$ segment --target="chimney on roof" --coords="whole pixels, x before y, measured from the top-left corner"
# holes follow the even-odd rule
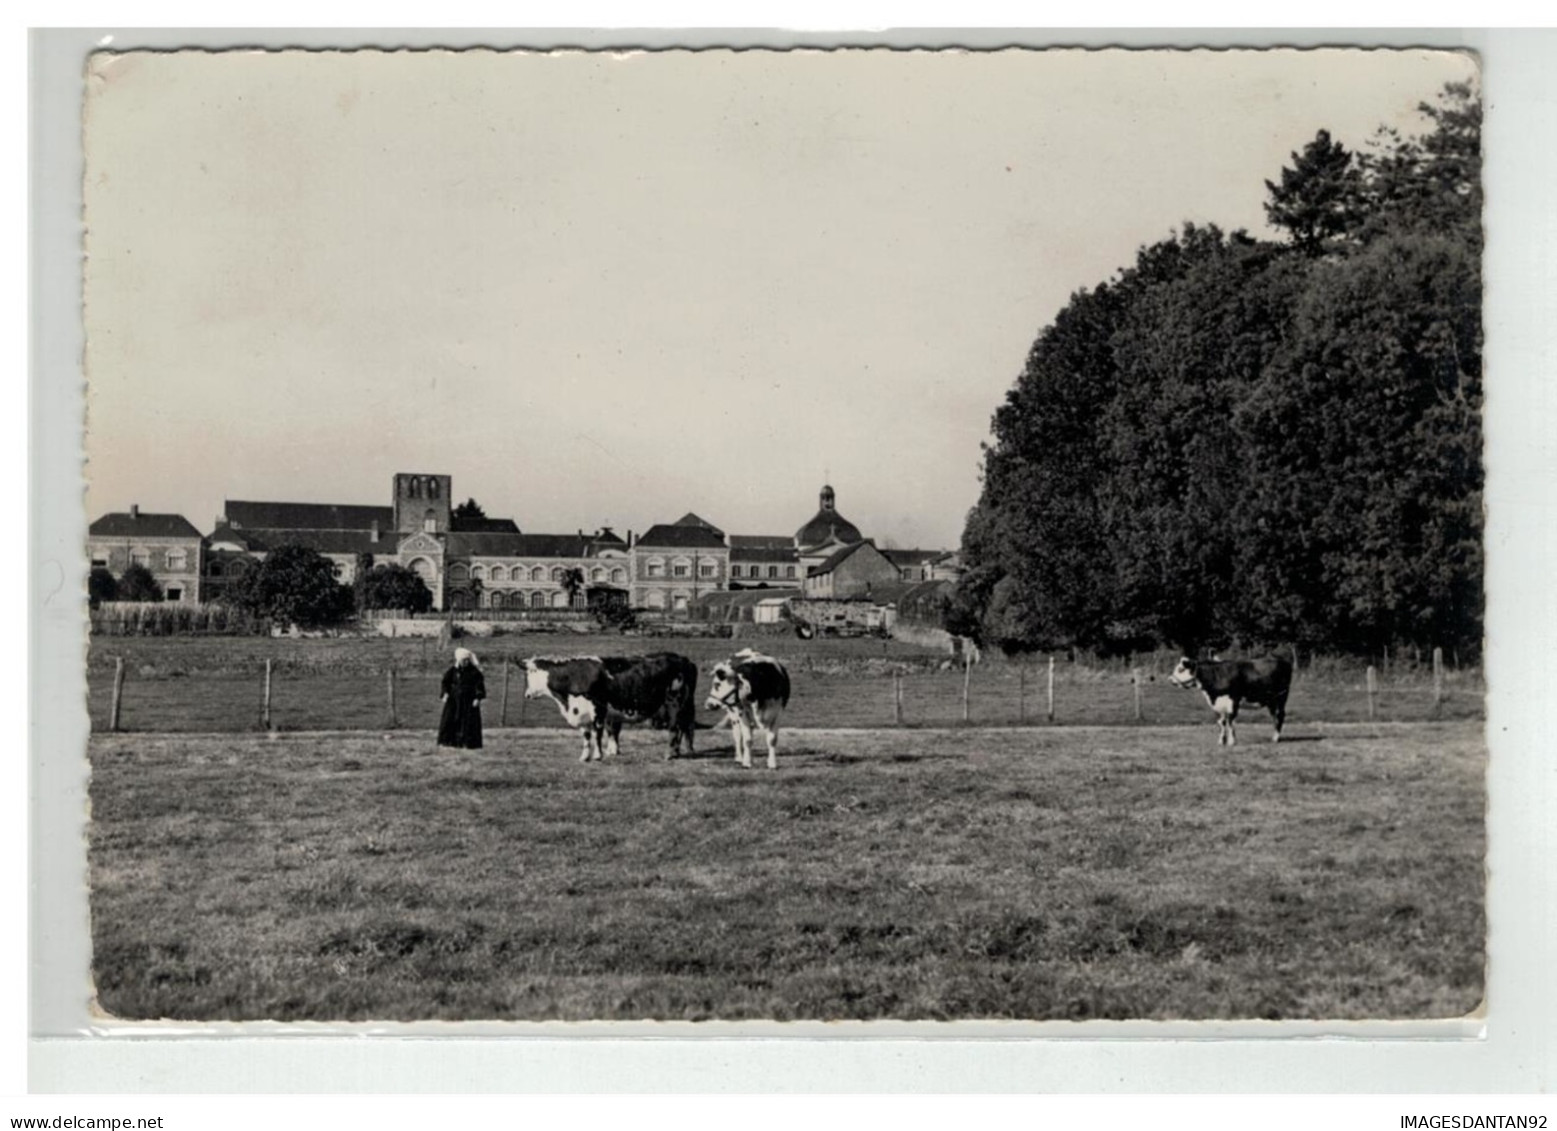
[[[635,536],[633,531],[629,528],[627,535],[627,543],[629,548],[632,548],[635,544]]]
[[[371,524],[370,539],[371,543],[376,544],[380,541],[380,523],[378,519],[374,519]]]
[[[138,504],[131,504],[130,511],[130,516],[133,520],[139,518],[139,509]]]

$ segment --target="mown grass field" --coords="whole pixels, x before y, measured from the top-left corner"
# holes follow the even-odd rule
[[[331,1020],[504,1019],[1408,1018],[1462,1015],[1479,1004],[1483,982],[1484,739],[1478,723],[1293,726],[1294,742],[1217,749],[1213,726],[786,732],[780,772],[735,767],[727,732],[706,732],[698,759],[661,762],[658,738],[636,733],[621,760],[581,766],[573,734],[535,730],[493,731],[483,752],[434,755],[428,732],[252,735],[102,735],[92,738],[90,869],[95,982],[102,1008],[123,1018]]]
[[[401,639],[279,640],[239,637],[187,638],[109,638],[94,640],[88,668],[91,718],[95,730],[107,729],[114,658],[123,658],[127,667],[120,728],[148,732],[202,732],[260,730],[264,663],[273,663],[271,724],[279,730],[382,729],[389,723],[387,673],[396,672],[396,719],[408,729],[435,727],[439,708],[439,679],[450,658],[434,641]],[[945,656],[896,641],[865,639],[798,640],[791,636],[751,641],[788,664],[795,692],[787,719],[801,727],[882,727],[896,725],[893,675],[902,679],[902,725],[943,727],[963,723],[963,671],[938,669]],[[1161,654],[1104,666],[1063,662],[1056,665],[1055,724],[1137,725],[1132,665],[1141,672],[1141,724],[1212,723],[1203,698],[1166,682],[1175,658]],[[504,661],[533,655],[634,654],[668,647],[700,663],[705,688],[711,667],[748,641],[643,638],[562,633],[469,641],[482,658],[490,697],[483,710],[487,725],[557,727],[561,718],[550,704],[524,703],[520,673],[512,671],[506,719],[501,705]],[[993,661],[974,666],[969,682],[968,720],[975,725],[1000,726],[1047,722],[1047,662],[1035,659],[1026,665]],[[1477,671],[1450,672],[1444,702],[1434,706],[1430,672],[1417,664],[1382,673],[1373,716],[1383,722],[1482,718],[1484,690]],[[1296,678],[1289,708],[1290,723],[1369,721],[1364,665],[1331,663],[1307,666]],[[1268,714],[1252,708],[1239,723],[1250,739],[1268,737]]]

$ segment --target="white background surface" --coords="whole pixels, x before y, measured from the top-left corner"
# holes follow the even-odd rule
[[[1256,32],[1157,36],[1170,42],[1382,42],[1472,46],[1483,53],[1486,98],[1489,650],[1491,963],[1486,1031],[1475,1039],[1109,1039],[1108,1029],[1077,1028],[1077,1039],[874,1039],[855,1035],[823,1040],[539,1038],[505,1039],[279,1038],[158,1039],[77,1035],[87,953],[81,829],[84,789],[80,587],[84,578],[79,447],[78,215],[70,191],[75,173],[79,57],[90,37],[63,34],[34,41],[34,210],[30,593],[32,705],[30,813],[22,812],[20,780],[9,790],[12,862],[21,858],[19,831],[30,815],[32,1007],[27,1088],[50,1092],[648,1091],[1525,1092],[1552,1088],[1557,1005],[1553,793],[1557,756],[1545,711],[1554,685],[1552,563],[1557,561],[1557,447],[1551,389],[1554,85],[1548,70],[1557,41],[1548,32],[1280,34]],[[1111,1125],[1181,1119],[1216,1125],[1306,1125],[1319,1117],[1346,1126],[1399,1126],[1399,1113],[1552,1111],[1549,1101],[1437,1100],[1430,1106],[1387,1099],[1325,1106],[1218,1103],[1052,1109]],[[192,1121],[168,1126],[258,1126],[277,1113],[306,1127],[358,1121],[403,1127],[443,1117],[447,1101],[364,1106],[356,1101],[222,1104],[184,1109]],[[837,1102],[793,1107],[789,1118],[848,1116],[964,1121],[963,1104],[866,1107]],[[615,1117],[640,1109],[605,1104],[543,1109],[514,1105],[473,1109],[485,1120]],[[12,1102],[2,1114],[115,1114],[126,1102],[34,1100]],[[997,35],[993,42],[1119,41],[1122,35],[1095,33]],[[776,1111],[748,1104],[687,1110],[762,1124]],[[196,38],[120,33],[116,46]],[[128,1114],[175,1110],[141,1099]],[[977,43],[980,36],[940,34],[935,41]],[[382,41],[368,31],[337,37],[348,42]]]

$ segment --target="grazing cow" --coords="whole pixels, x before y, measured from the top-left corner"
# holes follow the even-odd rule
[[[614,755],[619,752],[619,737],[623,724],[647,721],[657,730],[670,730],[668,761],[680,754],[693,755],[693,732],[695,727],[697,667],[691,660],[672,652],[659,652],[640,657],[607,657],[603,662],[610,677],[608,688],[608,708],[604,722],[605,754]]]
[[[1217,717],[1219,729],[1219,745],[1236,745],[1234,722],[1242,701],[1268,707],[1274,720],[1273,742],[1279,742],[1292,678],[1292,664],[1287,658],[1273,656],[1251,660],[1198,660],[1182,657],[1169,679],[1180,687],[1201,689]]]
[[[670,757],[674,757],[682,745],[691,753],[697,667],[684,657],[668,652],[639,657],[584,657],[569,659],[532,658],[526,661],[526,698],[552,698],[570,726],[584,732],[583,762],[619,753],[619,734],[624,723],[648,720],[657,728],[671,730]]]
[[[562,659],[532,657],[525,661],[525,698],[550,698],[557,704],[569,726],[584,733],[584,747],[580,761],[598,760],[601,756],[600,738],[606,710],[607,686],[610,676],[601,660],[593,657]]]
[[[789,700],[790,683],[787,671],[779,661],[745,648],[730,660],[715,666],[706,707],[725,711],[734,735],[736,761],[748,769],[752,766],[751,753],[752,731],[754,727],[762,731],[767,747],[768,769],[777,770],[778,718]]]

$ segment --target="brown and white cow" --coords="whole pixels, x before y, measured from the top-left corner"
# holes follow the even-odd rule
[[[1234,723],[1241,703],[1245,701],[1268,707],[1274,720],[1273,742],[1279,742],[1292,678],[1292,663],[1284,657],[1271,656],[1252,660],[1195,660],[1187,657],[1181,658],[1169,680],[1180,687],[1201,689],[1217,718],[1219,729],[1218,744],[1231,746],[1237,744]]]
[[[752,766],[751,752],[752,732],[755,727],[762,732],[767,747],[768,769],[777,770],[778,720],[790,697],[790,681],[787,671],[779,661],[746,648],[715,667],[706,707],[725,711],[734,735],[736,761],[747,769]]]
[[[568,725],[584,733],[583,762],[619,753],[619,738],[623,723],[644,721],[671,732],[668,757],[674,757],[683,747],[688,754],[692,752],[697,668],[689,659],[666,651],[640,657],[582,657],[563,659],[536,657],[526,660],[526,698],[552,698]]]

